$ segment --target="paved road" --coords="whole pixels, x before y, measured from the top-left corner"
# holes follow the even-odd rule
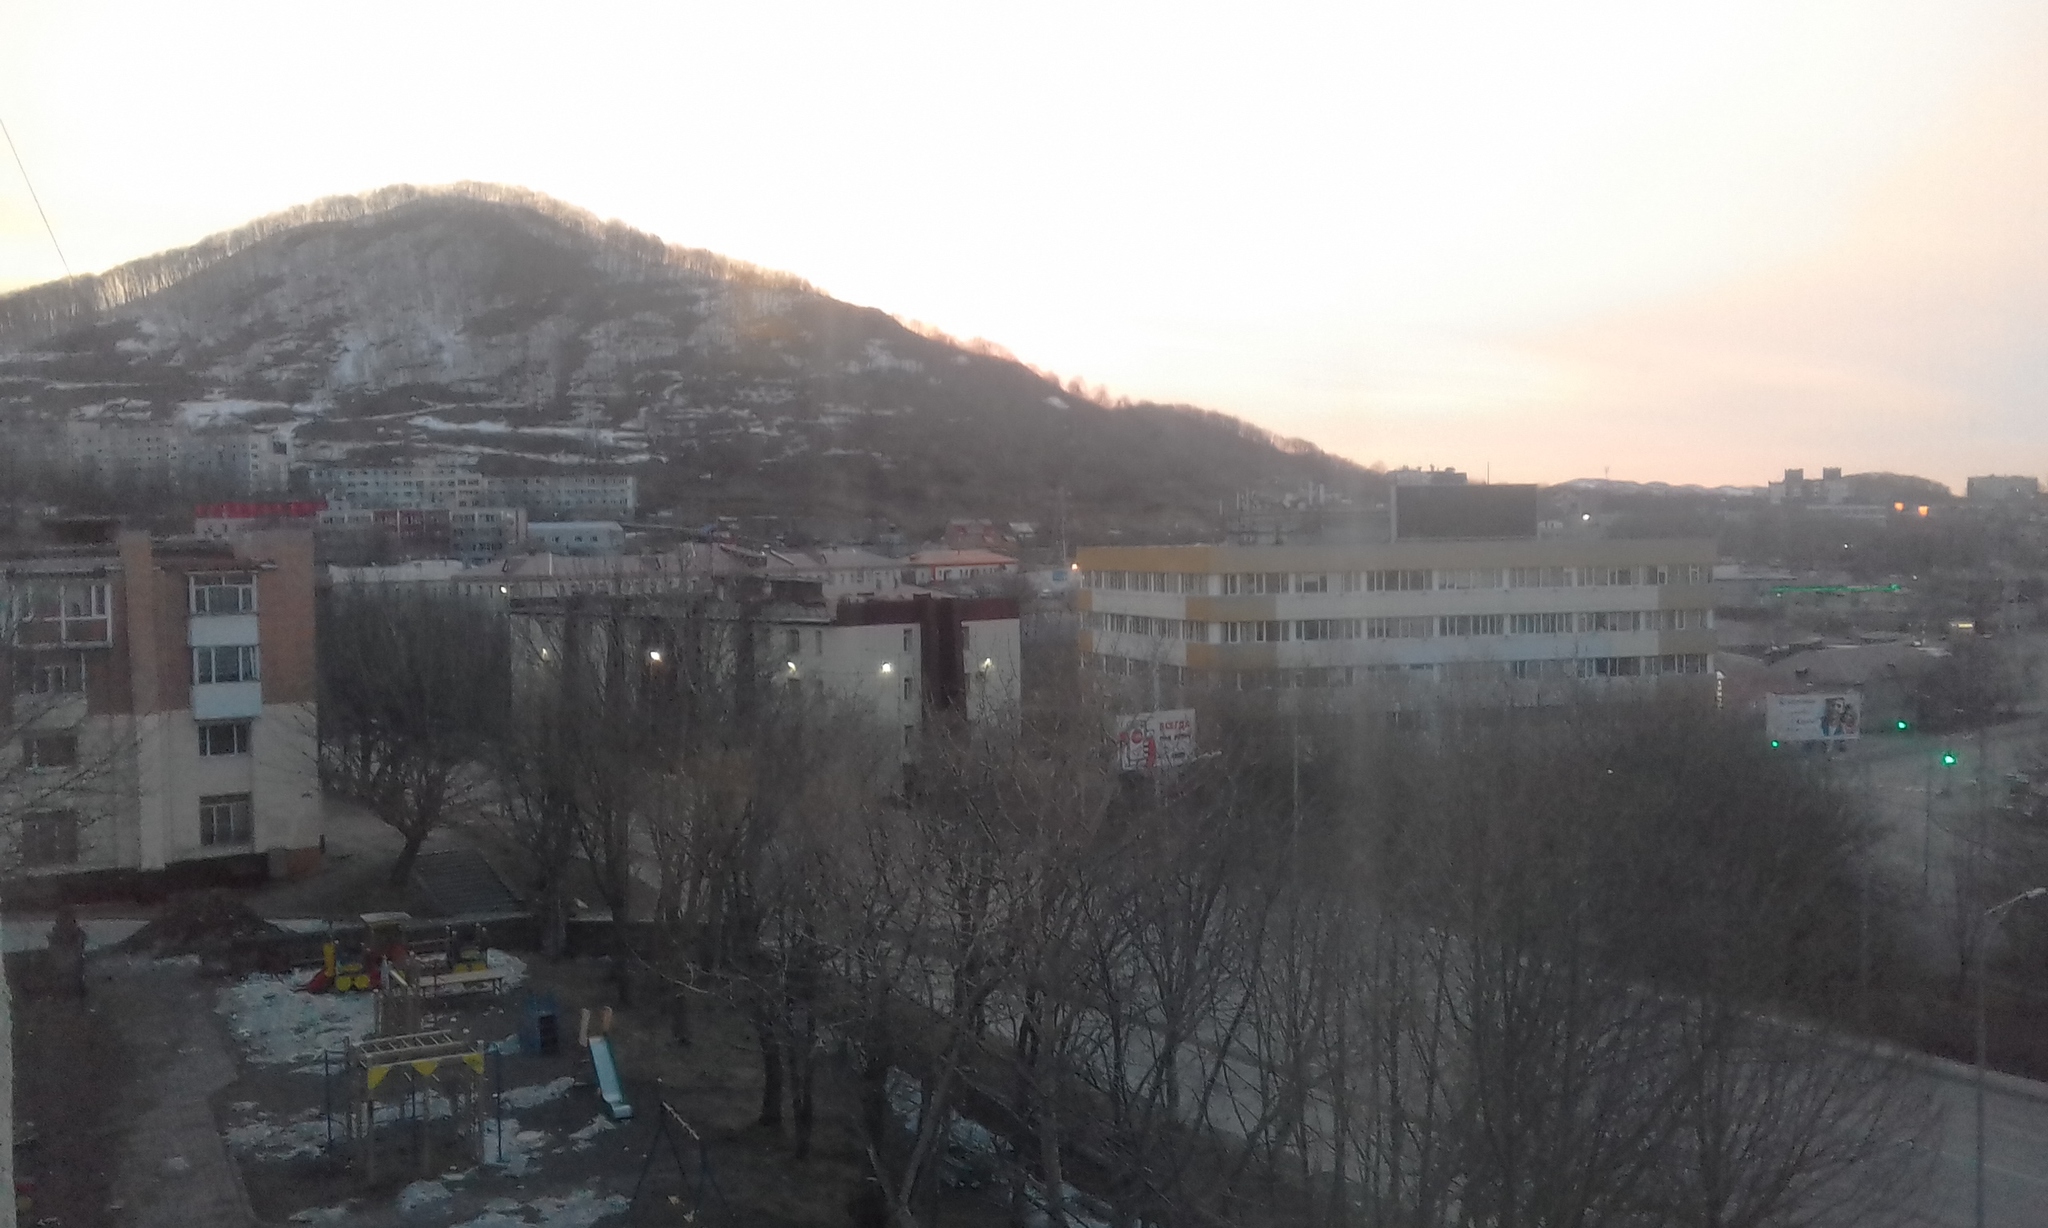
[[[2048,1223],[2048,1098],[2033,1098],[1994,1090],[1987,1092],[1986,1173],[1986,1228],[2041,1228]],[[1968,1082],[1932,1076],[1933,1094],[1946,1116],[1943,1145],[1920,1209],[1924,1224],[1965,1228],[1974,1224],[1974,1090]]]
[[[210,1105],[210,1095],[235,1079],[235,1067],[213,1008],[216,990],[199,980],[195,968],[177,962],[125,957],[94,965],[110,979],[94,986],[95,997],[117,1020],[139,1076],[124,1106],[130,1121],[113,1192],[120,1223],[126,1228],[245,1228],[255,1222],[237,1171],[229,1156]]]

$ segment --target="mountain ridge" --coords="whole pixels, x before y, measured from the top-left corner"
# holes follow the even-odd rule
[[[1376,480],[1358,465],[1214,411],[1153,404],[1106,406],[984,343],[963,343],[826,295],[801,278],[675,244],[527,190],[474,183],[326,198],[102,273],[0,295],[0,418],[31,431],[84,417],[245,418],[286,423],[306,456],[365,460],[464,451],[497,465],[630,465],[643,475],[644,503],[688,512],[757,511],[924,525],[960,514],[1049,521],[1064,512],[1081,532],[1121,526],[1183,536],[1213,529],[1217,508],[1243,489],[1367,488]]]

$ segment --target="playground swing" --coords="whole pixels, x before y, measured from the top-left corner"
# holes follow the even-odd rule
[[[708,1144],[664,1098],[661,1080],[655,1084],[656,1128],[628,1203],[626,1215],[629,1223],[638,1205],[658,1153],[665,1146],[691,1203],[683,1216],[685,1222],[693,1222],[707,1209],[707,1196],[714,1201],[726,1219],[731,1220],[731,1208],[716,1180]],[[686,1146],[696,1153],[696,1175],[693,1183],[684,1152]]]

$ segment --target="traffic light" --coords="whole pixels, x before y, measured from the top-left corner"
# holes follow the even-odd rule
[[[1770,744],[1771,748],[1775,749],[1780,748],[1781,742],[1776,739],[1771,739]]]
[[[1943,751],[1940,756],[1940,762],[1943,767],[1952,767],[1956,765],[1958,761],[1957,755],[1952,751]]]
[[[1909,722],[1904,719],[1900,719],[1895,722],[1895,729],[1900,732],[1907,732],[1909,729]]]

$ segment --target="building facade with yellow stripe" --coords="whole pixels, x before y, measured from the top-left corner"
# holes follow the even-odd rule
[[[1710,584],[1716,548],[1707,540],[1428,540],[1349,545],[1087,547],[1078,552],[1080,645],[1086,663],[1102,672],[1237,690],[1501,681],[1532,686],[1547,681],[1711,676],[1714,639]]]

